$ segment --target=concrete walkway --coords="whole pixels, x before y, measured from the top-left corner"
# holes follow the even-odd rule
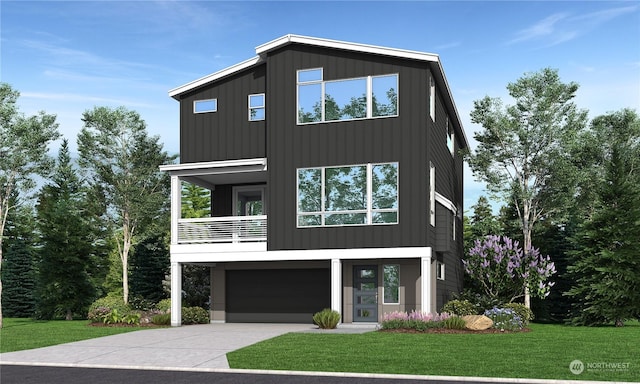
[[[309,324],[208,324],[144,330],[42,348],[0,354],[0,364],[22,364],[91,367],[111,367],[176,369],[201,368],[207,369],[218,368],[229,368],[226,353],[290,332],[314,332],[318,331],[316,326]],[[374,330],[371,328],[348,328],[322,332],[364,332]]]

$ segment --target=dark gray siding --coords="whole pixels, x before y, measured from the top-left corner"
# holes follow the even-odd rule
[[[268,175],[269,195],[268,246],[269,250],[297,249],[421,246],[427,245],[428,147],[428,82],[429,68],[424,63],[299,45],[291,45],[269,54],[267,61],[267,83],[269,99],[278,101],[267,104],[268,135],[267,140]],[[362,164],[372,162],[399,162],[399,225],[357,226],[330,228],[296,228],[296,168],[305,167]],[[399,117],[302,125],[296,125],[296,69],[323,67],[325,80],[395,73],[399,73]]]
[[[265,93],[265,65],[260,65],[216,82],[202,87],[181,96],[180,105],[180,162],[185,163],[250,158],[266,157],[265,142],[265,121],[248,122],[248,94]],[[193,114],[193,100],[211,99],[215,97],[218,101],[218,111],[214,113]],[[271,100],[267,97],[266,102],[268,106]]]

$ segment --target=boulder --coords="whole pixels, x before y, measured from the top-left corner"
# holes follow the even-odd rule
[[[493,325],[493,321],[489,318],[483,315],[468,315],[462,317],[465,322],[465,327],[470,330],[484,330],[488,329]]]

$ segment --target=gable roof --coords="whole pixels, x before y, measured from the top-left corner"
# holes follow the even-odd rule
[[[256,56],[242,62],[205,76],[183,85],[170,90],[168,95],[180,101],[179,96],[190,91],[212,82],[261,64],[265,62],[266,54],[269,52],[290,44],[300,44],[379,55],[421,61],[430,66],[435,76],[437,86],[445,88],[444,101],[449,110],[453,111],[455,120],[460,129],[462,135],[464,147],[468,147],[468,143],[452,94],[438,55],[431,53],[378,46],[305,36],[290,34],[286,35],[263,44],[255,48]]]

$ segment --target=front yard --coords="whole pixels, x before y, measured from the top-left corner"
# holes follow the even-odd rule
[[[640,381],[640,323],[634,322],[622,328],[606,327],[594,328],[539,324],[530,324],[531,332],[524,332],[504,334],[406,334],[375,332],[356,335],[342,334],[309,334],[291,333],[227,354],[231,368],[310,371],[356,372],[429,375],[462,376],[621,381]],[[581,360],[584,370],[579,374],[573,374],[570,370],[570,363],[575,360]]]

